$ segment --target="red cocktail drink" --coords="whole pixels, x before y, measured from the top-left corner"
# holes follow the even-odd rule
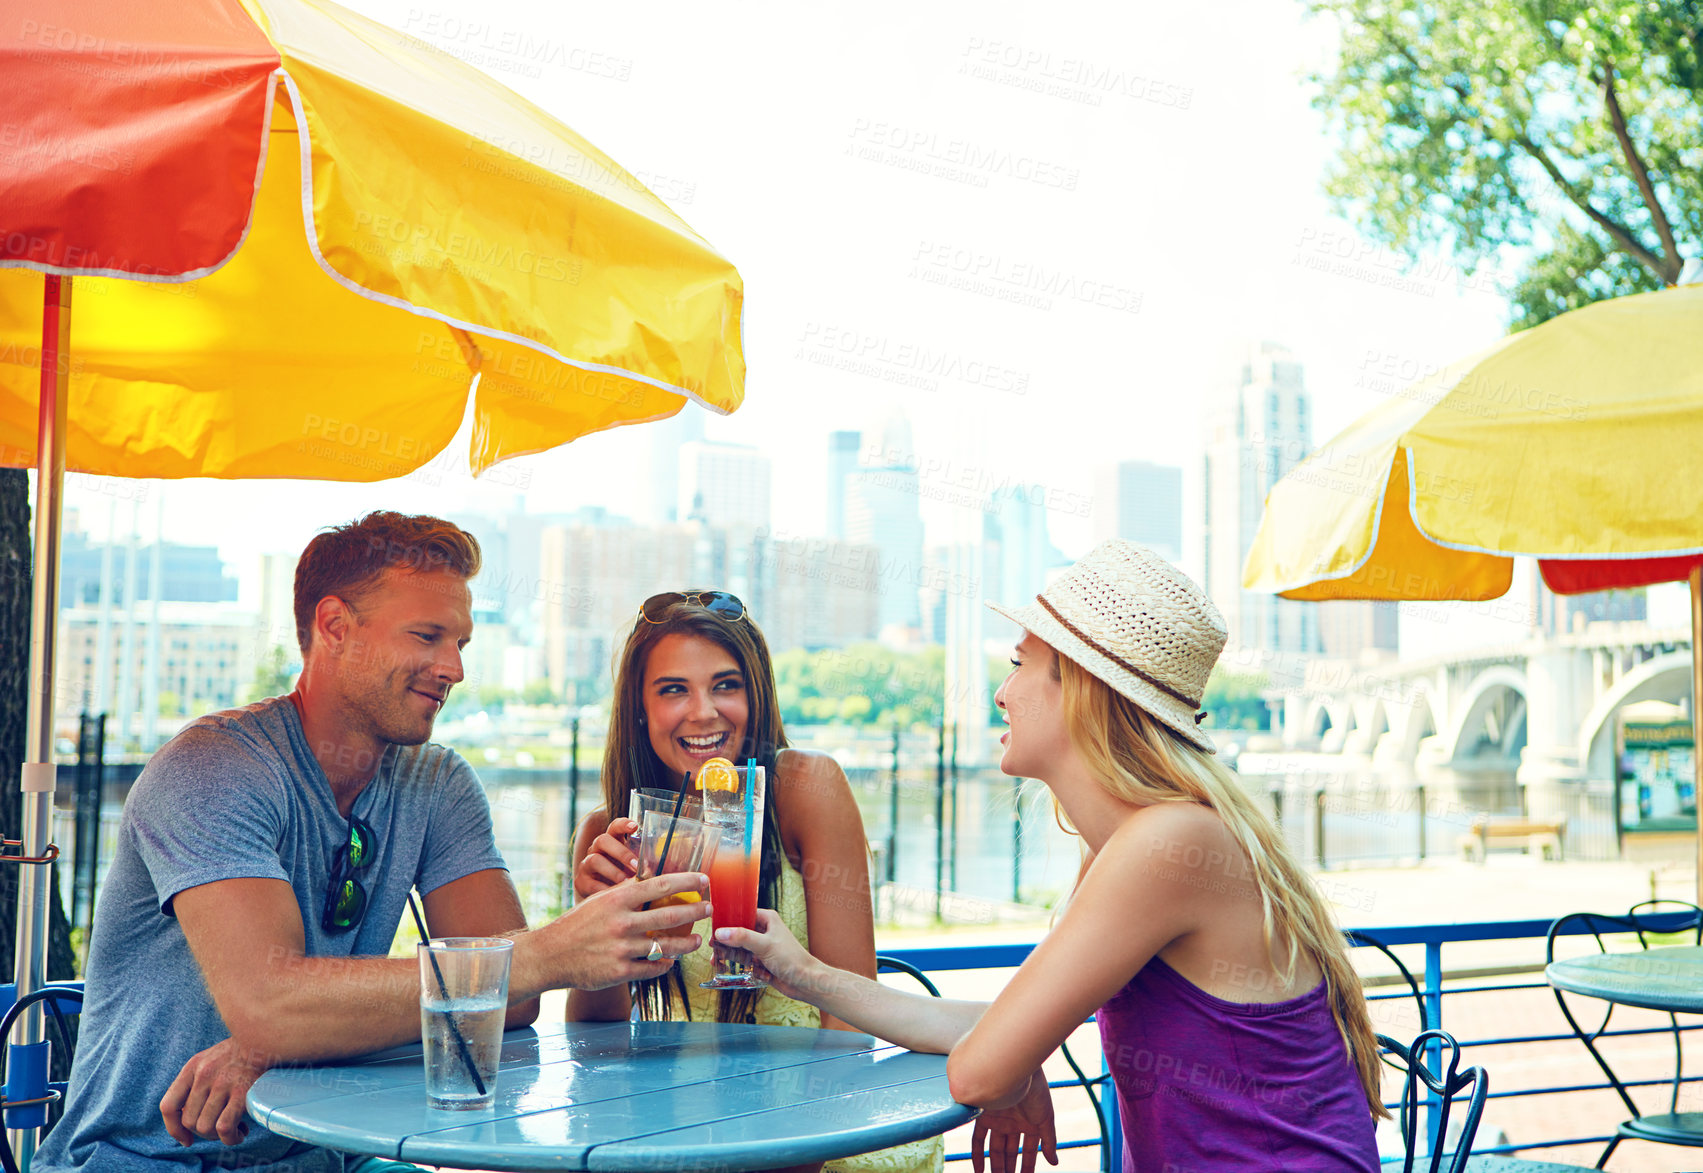
[[[704,821],[720,833],[720,843],[708,867],[713,928],[755,928],[762,851],[765,768],[752,764],[735,769],[711,770],[708,762],[699,777],[704,783]],[[764,988],[767,983],[755,976],[753,959],[746,950],[714,944],[714,975],[700,986],[715,989],[739,989]]]
[[[724,843],[708,870],[712,904],[712,922],[714,928],[732,927],[754,929],[760,871],[760,856],[755,853],[748,855],[730,850],[731,844]]]

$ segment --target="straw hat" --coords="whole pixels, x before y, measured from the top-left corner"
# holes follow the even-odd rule
[[[1199,711],[1208,679],[1227,639],[1227,629],[1218,609],[1194,581],[1148,548],[1121,538],[1103,542],[1036,597],[1035,605],[1013,610],[989,603],[990,608],[1014,621],[1202,750],[1215,753],[1213,741],[1196,727],[1205,714]]]

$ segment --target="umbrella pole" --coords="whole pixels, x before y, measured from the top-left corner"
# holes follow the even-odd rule
[[[1703,714],[1700,709],[1703,698],[1703,564],[1692,566],[1689,575],[1692,645],[1692,703],[1694,786],[1694,806],[1703,794]],[[1697,846],[1697,858],[1696,903],[1703,907],[1703,810],[1699,810],[1699,826]]]
[[[55,772],[52,762],[55,709],[54,658],[58,595],[64,454],[63,422],[68,396],[72,278],[48,274],[45,280],[38,429],[38,453],[31,619],[31,644],[25,762],[22,768],[22,854],[26,859],[46,856],[50,835]],[[21,863],[15,949],[17,994],[19,998],[43,986],[45,978],[50,880],[48,865]],[[20,1016],[10,1040],[15,1044],[40,1043],[44,1031],[39,1003]],[[39,1131],[35,1127],[8,1129],[12,1150],[23,1162],[33,1156]]]

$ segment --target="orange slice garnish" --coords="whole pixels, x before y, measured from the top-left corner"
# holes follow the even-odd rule
[[[699,772],[697,780],[700,787],[706,793],[716,791],[736,792],[739,787],[738,774],[733,764],[725,758],[714,758],[705,762]]]

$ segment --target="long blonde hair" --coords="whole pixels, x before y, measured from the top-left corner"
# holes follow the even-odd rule
[[[1381,1103],[1381,1062],[1361,984],[1349,961],[1346,943],[1328,907],[1265,814],[1250,800],[1231,771],[1212,755],[1197,749],[1078,664],[1055,652],[1067,733],[1090,773],[1114,796],[1128,803],[1194,802],[1214,810],[1248,856],[1262,901],[1264,941],[1273,966],[1285,984],[1292,983],[1303,949],[1324,972],[1331,1009],[1374,1116],[1389,1118]],[[1286,957],[1277,957],[1278,942],[1287,942]]]

